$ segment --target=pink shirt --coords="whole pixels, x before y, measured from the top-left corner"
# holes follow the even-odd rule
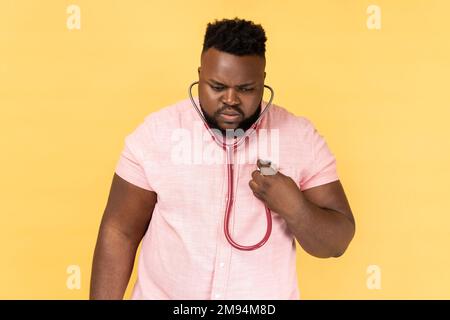
[[[134,299],[299,299],[299,294],[296,267],[296,254],[295,239],[284,220],[276,212],[272,212],[273,223],[271,237],[262,248],[252,251],[240,251],[231,246],[226,239],[223,230],[227,188],[225,153],[213,140],[188,99],[147,115],[145,119],[125,140],[125,145],[115,171],[120,177],[137,186],[157,193],[157,201],[149,227],[143,239],[138,266],[138,277],[132,295]],[[264,204],[254,196],[248,184],[251,179],[251,172],[255,170],[258,157],[276,162],[280,171],[294,179],[302,190],[338,180],[335,159],[323,138],[306,118],[297,116],[274,104],[262,119],[257,132],[236,150],[234,171],[235,201],[230,224],[231,235],[236,242],[243,245],[252,245],[260,241],[266,230],[266,221]]]

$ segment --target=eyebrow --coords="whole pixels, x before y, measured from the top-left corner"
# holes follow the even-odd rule
[[[209,79],[208,81],[214,83],[214,84],[222,86],[227,87],[226,85],[220,82],[213,79]],[[235,86],[238,87],[244,87],[252,85],[256,83],[257,82],[252,82],[248,83],[242,84]]]

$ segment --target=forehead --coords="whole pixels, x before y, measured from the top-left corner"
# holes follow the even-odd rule
[[[204,76],[210,78],[214,78],[214,80],[228,82],[243,82],[251,80],[256,81],[264,78],[265,60],[264,58],[256,55],[238,56],[220,51],[214,48],[210,48],[201,55],[201,66]]]

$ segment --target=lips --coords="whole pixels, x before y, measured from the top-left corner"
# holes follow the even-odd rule
[[[240,114],[238,113],[220,113],[220,117],[226,121],[232,122],[235,121],[240,118]]]
[[[234,116],[238,116],[241,114],[237,113],[227,113],[223,112],[225,113],[221,113],[221,115]]]

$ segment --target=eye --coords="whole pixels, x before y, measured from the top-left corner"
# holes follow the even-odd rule
[[[240,88],[240,91],[244,92],[248,92],[253,90],[255,88]]]
[[[221,91],[225,88],[222,86],[212,86],[211,84],[211,88],[216,91]]]

